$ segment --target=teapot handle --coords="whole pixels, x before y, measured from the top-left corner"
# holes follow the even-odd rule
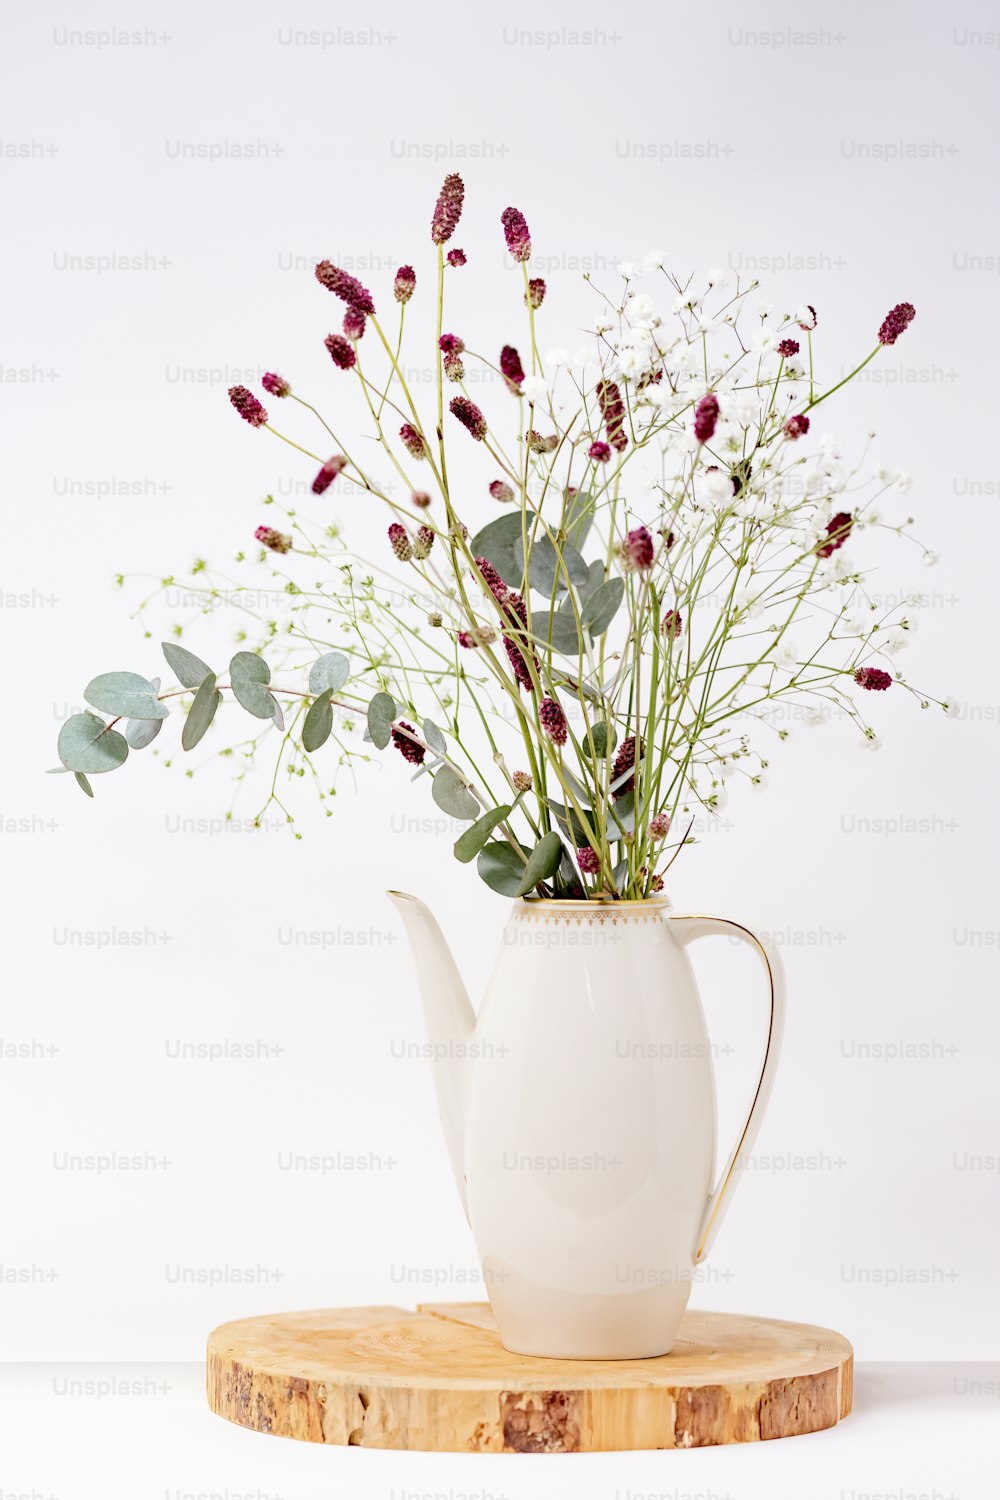
[[[770,988],[770,1020],[761,1073],[750,1110],[735,1148],[711,1196],[698,1234],[694,1256],[695,1264],[704,1259],[712,1245],[729,1203],[734,1179],[743,1166],[757,1136],[773,1085],[779,1054],[785,1014],[785,984],[780,956],[766,940],[745,926],[725,918],[701,916],[670,916],[681,947],[703,936],[734,936],[747,943],[757,951],[766,969]]]

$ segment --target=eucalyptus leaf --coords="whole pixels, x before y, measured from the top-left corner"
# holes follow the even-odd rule
[[[525,895],[541,882],[548,880],[554,875],[559,866],[563,851],[563,845],[558,832],[552,831],[542,837],[529,856],[516,895]]]
[[[521,854],[508,842],[494,842],[486,845],[478,855],[477,870],[480,877],[492,890],[506,897],[516,897],[529,853],[523,846]]]
[[[162,720],[168,716],[169,710],[157,700],[155,687],[150,681],[133,672],[112,672],[99,675],[89,683],[83,694],[87,702],[103,712],[125,718]]]
[[[333,716],[331,701],[334,689],[330,687],[323,690],[310,707],[303,725],[302,734],[302,743],[305,750],[311,753],[319,749],[326,741],[332,732]]]
[[[583,749],[588,756],[595,756],[599,758],[605,758],[609,752],[614,750],[617,742],[617,733],[615,727],[605,720],[595,724],[588,729],[583,740]]]
[[[584,890],[578,869],[568,850],[564,848],[559,867],[555,875],[553,886],[555,893],[563,899],[584,899]]]
[[[567,614],[561,611],[551,612],[532,612],[532,635],[543,645],[551,644],[552,648],[564,655],[576,658],[580,656],[582,648],[580,635],[575,618],[571,612]]]
[[[452,767],[444,765],[434,775],[432,785],[432,793],[435,803],[450,816],[462,820],[473,820],[479,811],[479,803],[465,785],[458,774]]]
[[[211,668],[189,650],[173,642],[162,642],[161,645],[165,659],[179,682],[184,688],[198,688],[211,671]]]
[[[594,518],[596,499],[592,491],[578,491],[568,498],[565,509],[562,529],[575,548],[579,549],[583,546]]]
[[[392,723],[396,717],[396,705],[391,696],[383,692],[379,692],[372,698],[367,711],[367,723],[372,742],[380,749],[385,748],[390,740]]]
[[[271,717],[275,725],[279,732],[283,732],[285,727],[284,716],[280,703],[276,699],[272,699],[272,710]]]
[[[614,867],[613,876],[616,891],[620,894],[623,892],[628,877],[629,869],[627,858]]]
[[[319,658],[311,667],[309,677],[309,690],[311,695],[319,695],[328,689],[333,693],[338,693],[350,677],[350,663],[346,656],[338,652],[330,652]]]
[[[470,547],[473,557],[484,556],[490,561],[505,583],[514,588],[521,589],[524,578],[522,536],[522,521],[530,534],[533,512],[516,509],[504,514],[484,527],[472,540]]]
[[[630,790],[618,799],[611,802],[610,807],[611,817],[622,834],[632,834],[635,829],[634,791]],[[617,833],[610,830],[613,837],[618,837]]]
[[[546,804],[552,812],[559,827],[575,848],[585,847],[589,842],[591,836],[575,808],[566,806],[553,798],[545,798]],[[591,829],[600,821],[590,806],[583,806],[582,810],[587,816]],[[599,826],[595,831],[600,834],[601,830]]]
[[[588,575],[586,583],[577,587],[577,594],[581,605],[587,601],[590,597],[605,581],[605,565],[598,560],[588,565]]]
[[[252,652],[243,651],[235,654],[230,663],[230,683],[236,699],[245,710],[260,719],[274,719],[275,701],[267,687],[271,677],[269,665],[262,657]]]
[[[57,747],[60,760],[68,771],[89,774],[100,774],[114,770],[126,761],[129,751],[128,743],[123,735],[109,728],[103,719],[89,711],[71,716],[64,724],[59,733]]]
[[[74,774],[76,782],[88,797],[94,798],[94,793],[90,783],[87,777],[84,773],[78,771]]]
[[[600,636],[606,631],[620,606],[624,595],[624,581],[618,576],[600,584],[583,604],[581,615],[582,622],[594,636]]]
[[[423,736],[429,747],[440,755],[447,754],[447,744],[443,733],[431,719],[423,719]]]
[[[147,747],[160,732],[163,726],[163,720],[138,719],[129,719],[125,725],[124,736],[132,749],[139,750]]]
[[[494,829],[512,812],[511,805],[502,805],[484,813],[471,827],[464,831],[454,845],[454,855],[461,863],[468,863],[480,853]]]
[[[222,693],[215,688],[216,678],[214,673],[210,672],[200,685],[191,706],[183,727],[181,741],[183,751],[189,751],[197,745],[207,731],[222,700]]]
[[[587,584],[589,577],[588,566],[576,548],[567,540],[556,543],[544,533],[531,538],[529,530],[529,555],[528,576],[531,586],[549,598],[556,592],[564,592],[567,587],[567,573],[571,584],[577,588]],[[523,543],[520,534],[515,542],[514,551],[515,563],[520,564],[523,557]]]

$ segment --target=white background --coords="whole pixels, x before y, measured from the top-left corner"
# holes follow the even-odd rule
[[[758,273],[769,302],[817,306],[819,360],[831,381],[869,349],[886,310],[911,299],[919,313],[907,336],[840,400],[829,427],[915,477],[911,493],[892,500],[941,557],[928,571],[910,546],[878,547],[880,595],[925,594],[921,628],[903,663],[912,680],[962,703],[955,723],[891,693],[871,708],[886,746],[866,756],[846,725],[794,733],[774,755],[766,796],[734,796],[721,825],[673,868],[673,909],[714,910],[762,924],[783,944],[792,998],[785,1053],[766,1128],[695,1299],[700,1305],[831,1324],[852,1337],[860,1360],[987,1360],[997,1356],[997,809],[990,792],[997,755],[995,349],[1000,240],[994,203],[1000,18],[990,6],[636,6],[613,10],[246,4],[33,5],[5,19],[0,170],[5,216],[0,352],[6,500],[2,622],[8,718],[3,830],[6,934],[1,1067],[0,1335],[6,1360],[195,1360],[215,1323],[271,1308],[477,1297],[474,1249],[449,1177],[426,1064],[392,1055],[421,1036],[415,989],[385,886],[422,894],[437,912],[475,997],[482,991],[505,916],[503,904],[451,857],[451,832],[422,833],[432,805],[396,757],[343,782],[331,820],[298,789],[298,842],[274,821],[258,834],[183,831],[222,814],[233,796],[226,764],[197,755],[197,776],[138,757],[85,801],[67,778],[45,778],[60,724],[96,671],[161,671],[156,639],[176,622],[199,655],[226,661],[239,627],[230,610],[202,623],[173,594],[143,628],[130,617],[148,583],[113,576],[182,574],[198,556],[225,570],[264,519],[263,495],[303,496],[313,466],[234,418],[225,386],[276,367],[333,415],[340,394],[321,340],[337,323],[310,267],[326,256],[356,271],[383,302],[400,261],[430,282],[429,215],[444,172],[461,170],[468,185],[452,321],[486,349],[504,340],[521,301],[503,252],[498,214],[510,202],[524,210],[550,294],[540,315],[542,347],[577,345],[595,304],[579,273],[613,288],[617,261],[663,247],[674,268]],[[762,1018],[756,973],[722,946],[697,958],[719,1057],[720,1131],[728,1142],[753,1077]],[[384,521],[335,488],[311,512],[376,545]],[[169,1162],[130,1174],[60,1170],[62,1155],[113,1152]],[[281,1170],[283,1154],[367,1153],[375,1170],[323,1173]],[[224,1041],[263,1044],[256,1061],[177,1061],[169,1045]],[[98,45],[86,35],[116,27],[140,33],[140,45]],[[77,269],[81,257],[134,257],[140,269]],[[289,947],[288,928],[325,934],[326,948]],[[248,819],[263,799],[264,772],[236,805]],[[111,931],[147,934],[140,946],[95,947]],[[343,28],[326,46],[300,35]]]

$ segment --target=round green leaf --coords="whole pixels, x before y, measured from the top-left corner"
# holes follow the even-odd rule
[[[201,684],[196,694],[184,724],[181,741],[183,750],[189,751],[197,745],[208,729],[222,700],[222,693],[215,688],[216,677],[211,671]]]
[[[391,696],[383,692],[379,692],[372,698],[367,711],[367,720],[369,733],[373,742],[380,750],[389,744],[392,724],[396,716],[396,705]]]
[[[529,857],[516,893],[518,895],[525,895],[541,882],[549,879],[556,873],[562,857],[563,847],[559,834],[555,831],[551,831],[542,838],[535,847]]]
[[[334,689],[329,687],[319,695],[311,706],[304,722],[302,732],[302,743],[305,750],[310,753],[320,748],[332,732],[333,716],[331,701]]]
[[[319,658],[311,667],[309,678],[309,690],[311,695],[319,695],[328,689],[333,693],[339,692],[350,676],[350,663],[346,656],[338,652],[330,652]]]
[[[522,513],[519,508],[501,516],[487,525],[473,538],[470,547],[473,557],[484,556],[491,562],[506,584],[519,589],[523,580]],[[530,534],[533,513],[528,511],[524,522]],[[515,555],[515,547],[520,555]]]
[[[211,668],[187,649],[173,642],[162,642],[161,646],[167,663],[182,686],[188,688],[197,688],[211,672]]]
[[[510,814],[512,809],[510,805],[503,805],[485,812],[470,828],[464,831],[454,845],[454,855],[461,863],[468,863],[481,851],[494,829]]]
[[[600,758],[604,758],[608,755],[609,751],[614,749],[617,742],[617,733],[615,728],[606,721],[600,721],[587,730],[582,743],[585,753]]]
[[[447,753],[447,745],[444,735],[434,722],[429,719],[423,719],[423,736],[430,748],[442,756]]]
[[[599,636],[607,630],[622,601],[624,593],[624,581],[616,576],[600,584],[587,599],[581,612],[582,623],[595,636]]]
[[[553,591],[560,592],[567,588],[567,573],[571,583],[578,588],[586,585],[589,578],[589,566],[569,540],[555,542],[543,532],[531,538],[529,528],[529,554],[528,575],[531,586],[547,597],[552,597]],[[519,531],[513,548],[515,565],[520,567],[523,559],[523,539]]]
[[[112,672],[99,675],[88,684],[84,694],[86,701],[103,712],[122,717],[138,719],[165,719],[169,712],[166,706],[157,701],[154,684],[137,674],[129,672]]]
[[[275,700],[267,689],[271,674],[267,662],[255,653],[243,651],[234,655],[230,664],[230,681],[233,692],[241,706],[254,716],[263,719],[275,718]]]
[[[479,855],[477,863],[477,871],[480,877],[492,890],[504,896],[514,898],[517,894],[523,873],[528,852],[522,845],[522,855],[511,845],[505,842],[493,842],[485,846]]]
[[[164,720],[138,719],[128,719],[123,733],[131,749],[140,750],[147,747],[162,729]]]
[[[479,804],[452,767],[446,765],[440,767],[433,777],[432,794],[435,803],[445,812],[456,819],[465,820],[474,819],[479,811]]]
[[[123,735],[109,728],[103,719],[92,713],[85,712],[71,717],[63,724],[59,734],[57,747],[60,760],[69,771],[90,774],[99,774],[114,770],[127,759],[129,747]]]
[[[544,646],[550,643],[553,649],[571,657],[578,657],[582,649],[581,639],[574,615],[570,612],[559,611],[555,612],[544,611],[532,613],[532,634],[538,642]]]

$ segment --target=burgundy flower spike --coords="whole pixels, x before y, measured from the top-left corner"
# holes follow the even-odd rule
[[[515,207],[507,207],[501,216],[508,251],[515,261],[526,262],[531,256],[531,243],[529,229],[523,214]]]
[[[460,396],[453,399],[450,404],[449,409],[456,418],[466,429],[475,440],[482,441],[486,436],[488,430],[486,420],[480,408],[467,397]]]
[[[864,667],[858,669],[854,675],[855,682],[864,689],[871,691],[886,691],[892,684],[892,679],[889,673],[877,667]]]
[[[269,420],[266,410],[255,395],[246,386],[238,385],[230,388],[228,392],[231,403],[240,416],[252,426],[258,428],[264,425]]]
[[[337,267],[331,261],[322,261],[316,266],[315,274],[318,281],[347,304],[347,306],[365,316],[374,314],[375,308],[370,292],[351,274]]]
[[[915,307],[908,303],[900,303],[893,308],[886,317],[879,330],[879,342],[885,346],[892,346],[901,334],[906,330],[916,315]]]
[[[450,238],[457,226],[461,216],[464,200],[464,184],[460,174],[453,173],[446,176],[437,200],[432,220],[431,233],[432,242],[437,245],[442,245]]]

